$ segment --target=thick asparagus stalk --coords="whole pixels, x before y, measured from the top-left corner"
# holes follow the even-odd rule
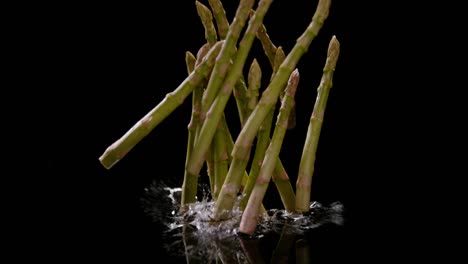
[[[220,51],[223,41],[220,41],[213,46],[203,62],[172,92],[167,94],[164,100],[161,102],[133,126],[128,132],[106,149],[99,159],[101,163],[105,168],[109,169],[121,159],[139,142],[146,136],[161,122],[179,106],[192,91],[196,87],[197,87],[210,72],[213,67],[216,57]]]
[[[265,194],[273,173],[275,169],[282,144],[287,128],[287,121],[291,107],[291,100],[294,96],[296,92],[299,76],[297,68],[291,75],[284,99],[283,99],[276,125],[271,142],[266,152],[259,175],[257,179],[256,184],[251,194],[245,210],[243,214],[239,229],[240,232],[247,234],[251,234],[255,231],[258,220],[260,206]]]
[[[261,98],[254,111],[251,115],[237,138],[232,154],[233,158],[225,183],[216,203],[214,215],[216,220],[229,215],[224,212],[231,210],[235,198],[234,194],[238,192],[241,179],[240,171],[244,170],[247,164],[245,160],[248,154],[254,138],[262,122],[275,104],[282,89],[286,83],[291,73],[296,66],[302,55],[306,52],[312,41],[318,33],[328,15],[331,0],[320,0],[315,13],[310,24],[302,36],[297,40],[296,44],[283,63],[268,87],[263,93]],[[226,189],[225,193],[222,192]]]
[[[190,163],[187,169],[191,174],[197,175],[201,168],[209,145],[213,138],[217,126],[222,117],[224,109],[232,92],[234,86],[242,74],[242,70],[255,37],[255,33],[264,16],[265,15],[272,0],[262,0],[259,4],[257,14],[250,20],[249,25],[240,43],[234,63],[225,81],[221,90],[212,106],[207,114],[207,117],[203,124],[195,145],[196,152],[192,154]],[[244,166],[239,172],[241,179],[245,168]],[[232,163],[230,168],[234,167]],[[213,71],[212,76],[215,74]]]
[[[216,21],[219,36],[221,40],[225,39],[227,35],[229,28],[229,23],[227,19],[225,11],[222,4],[220,0],[208,0],[209,4],[213,12],[214,17]]]
[[[241,0],[237,9],[235,18],[229,29],[229,30],[219,55],[216,59],[214,67],[202,100],[202,120],[204,120],[207,113],[219,91],[222,83],[225,77],[230,64],[231,59],[235,53],[237,42],[248,17],[248,14],[255,1],[253,0]],[[209,142],[204,143],[209,145]]]
[[[317,97],[311,117],[305,142],[299,168],[298,178],[296,184],[296,211],[303,212],[309,211],[311,185],[317,148],[325,110],[330,89],[332,86],[333,75],[339,55],[340,47],[339,43],[335,36],[333,36],[329,44],[326,62],[320,84],[317,90]]]
[[[213,16],[211,12],[208,7],[207,7],[198,1],[195,1],[196,5],[197,12],[200,18],[202,23],[205,30],[205,38],[210,45],[214,45],[216,43],[217,39],[217,35],[216,30],[213,23]]]

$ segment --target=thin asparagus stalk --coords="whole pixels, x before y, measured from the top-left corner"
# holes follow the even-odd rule
[[[200,18],[202,23],[205,30],[205,38],[210,45],[214,45],[216,43],[217,39],[217,35],[216,30],[213,23],[213,16],[211,12],[208,7],[207,7],[198,1],[195,1],[196,5],[197,12]]]
[[[257,104],[258,101],[259,91],[261,84],[262,72],[260,67],[256,59],[254,59],[249,69],[248,80],[247,99],[248,99],[246,111],[246,117],[248,117],[254,109]]]
[[[225,39],[227,35],[229,28],[229,23],[227,19],[225,11],[222,4],[220,0],[209,0],[209,5],[211,6],[217,24],[218,32],[220,39]],[[241,78],[236,84],[234,88],[234,94],[238,108],[239,115],[241,122],[242,126],[246,119],[244,111],[241,109],[246,109],[243,105],[244,99],[245,101],[247,91],[245,81]]]
[[[206,84],[206,77],[197,87],[195,87],[192,93],[192,113],[190,122],[188,126],[189,137],[188,142],[187,153],[185,162],[186,166],[190,158],[196,138],[201,126],[200,117],[201,101],[203,92],[203,88]],[[181,205],[180,209],[183,213],[187,208],[187,205],[196,201],[195,195],[186,195],[188,194],[192,194],[197,191],[198,178],[190,177],[185,170],[184,173],[184,178],[182,187],[183,191],[182,190]],[[199,65],[203,60],[206,55],[209,51],[211,46],[209,43],[205,43],[198,51],[197,56],[195,63],[195,67]],[[208,158],[207,160],[208,174],[209,176],[213,175],[213,163],[208,161],[213,159]]]
[[[200,85],[194,89],[194,93],[197,95],[193,95],[197,98],[197,105],[196,110],[198,110],[196,113],[197,120],[196,129],[196,134],[195,138],[197,138],[200,130],[201,128],[201,122],[200,117],[201,113],[201,103],[204,90],[205,85],[206,86],[208,77],[207,75],[202,83],[204,85]],[[198,66],[203,60],[206,55],[209,51],[211,46],[209,43],[205,43],[199,50],[197,54],[197,59],[195,65],[196,66]]]
[[[228,168],[228,161],[229,163],[228,153],[226,147],[226,132],[224,131],[222,126],[218,127],[214,137],[213,146],[214,144],[214,154],[213,152],[214,160],[214,190],[213,195],[215,200],[217,198],[220,190],[227,174]]]
[[[273,174],[272,179],[279,193],[284,207],[287,211],[291,212],[295,212],[295,195],[288,175],[280,159],[278,158],[276,166]],[[293,109],[291,107],[291,112]]]
[[[187,164],[190,158],[190,155],[193,149],[194,141],[195,143],[196,128],[198,121],[197,122],[198,117],[197,108],[197,102],[202,97],[196,96],[196,92],[200,86],[194,89],[192,95],[192,110],[191,119],[188,126],[188,133],[187,148],[186,159],[185,163]],[[197,60],[193,54],[188,51],[187,50],[185,59],[187,68],[187,71],[189,75],[193,72]],[[185,211],[184,205],[185,205],[182,201],[181,207]],[[184,176],[184,181],[188,178],[186,174]],[[184,198],[181,199],[184,201]]]
[[[297,40],[296,44],[285,60],[281,65],[279,70],[265,91],[263,92],[262,97],[237,138],[232,154],[233,158],[229,171],[221,192],[216,203],[214,214],[215,219],[220,219],[228,216],[227,212],[231,211],[235,195],[239,189],[239,184],[241,180],[242,172],[245,168],[247,164],[245,160],[249,153],[250,148],[260,126],[267,115],[276,102],[280,92],[286,83],[291,73],[296,66],[302,55],[306,52],[312,41],[318,33],[328,15],[331,0],[319,0],[318,6],[310,24],[301,37]]]
[[[255,185],[266,151],[270,142],[270,135],[272,122],[274,115],[274,108],[270,110],[270,111],[260,127],[257,136],[256,148],[249,175],[249,179],[243,191],[243,195],[240,202],[239,206],[241,210],[245,209],[252,190]],[[273,72],[271,78],[275,75],[279,67],[286,57],[282,48],[279,46],[275,55],[275,62],[273,68]]]
[[[296,92],[299,75],[297,69],[291,74],[289,81],[290,85],[288,85],[285,96],[282,102],[276,125],[271,142],[266,152],[264,160],[254,188],[251,194],[245,210],[242,216],[239,229],[240,232],[251,235],[255,231],[258,220],[260,205],[263,199],[276,166],[277,160],[287,128],[287,121],[291,107],[291,98],[293,98]]]
[[[241,76],[243,67],[255,37],[255,33],[264,17],[272,0],[261,0],[258,6],[257,14],[250,20],[249,25],[240,43],[234,63],[225,81],[221,90],[209,111],[203,124],[195,145],[196,152],[193,153],[187,169],[191,174],[197,175],[201,168],[209,145],[213,138],[217,126],[223,114],[224,109],[232,92],[234,85]],[[239,182],[242,177],[245,167],[240,170],[236,173],[240,173],[240,177]],[[230,33],[229,32],[226,42],[229,37]],[[213,71],[212,76],[215,74]],[[232,169],[233,164],[231,164]]]
[[[277,48],[271,40],[267,32],[266,26],[262,24],[262,25],[257,32],[256,36],[260,41],[264,51],[272,67],[273,68],[275,64],[275,56],[277,49]],[[251,15],[253,15],[255,11],[251,11]]]
[[[215,18],[218,30],[218,34],[221,40],[225,39],[229,30],[229,23],[227,19],[226,14],[221,1],[219,0],[208,0],[210,6],[213,12],[214,18]]]
[[[339,55],[340,47],[339,43],[335,36],[333,36],[329,44],[327,57],[321,81],[317,91],[317,97],[311,117],[305,142],[299,168],[298,178],[296,184],[296,211],[303,212],[309,211],[311,185],[317,148],[325,110],[330,88],[332,87],[333,75]]]
[[[248,17],[248,13],[255,1],[253,0],[241,0],[237,9],[234,21],[231,25],[219,55],[216,59],[214,67],[202,100],[202,120],[204,120],[207,113],[219,91],[222,83],[225,77],[230,64],[231,59],[235,53],[236,45],[242,30],[244,27]],[[204,143],[209,145],[209,142]]]
[[[210,72],[213,67],[216,57],[220,51],[223,41],[220,41],[214,45],[202,63],[172,92],[167,94],[164,100],[161,102],[133,126],[128,132],[106,149],[106,150],[99,158],[100,162],[105,168],[109,169],[121,159],[139,142],[151,131],[178,107],[192,91],[196,87],[197,87]]]
[[[235,85],[233,90],[233,94],[235,98],[241,124],[241,128],[243,126],[247,119],[247,112],[246,114],[248,99],[248,91],[245,82],[242,76]]]

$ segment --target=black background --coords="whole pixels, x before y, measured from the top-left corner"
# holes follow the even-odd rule
[[[182,184],[187,134],[186,128],[190,117],[190,97],[111,170],[104,169],[97,160],[104,150],[181,83],[187,75],[184,58],[186,50],[195,53],[205,41],[203,27],[199,21],[193,1],[160,1],[156,4],[128,3],[92,3],[49,7],[59,11],[48,11],[34,29],[41,33],[34,39],[41,44],[38,61],[45,61],[39,79],[47,85],[46,118],[47,125],[45,163],[53,181],[47,207],[60,216],[49,222],[58,235],[56,239],[64,250],[71,250],[76,257],[98,254],[106,258],[125,256],[158,260],[158,254],[166,254],[161,236],[164,227],[144,214],[140,200],[146,187],[155,181],[173,188]],[[413,45],[408,37],[404,43],[393,38],[397,29],[383,22],[398,17],[383,5],[357,3],[352,1],[334,1],[324,27],[298,65],[301,79],[297,95],[297,127],[287,133],[280,156],[294,184],[308,124],[313,107],[329,40],[335,34],[341,43],[341,52],[328,102],[318,150],[311,199],[326,204],[339,200],[345,207],[345,225],[341,228],[317,231],[315,242],[320,250],[312,251],[317,257],[359,260],[385,258],[404,249],[395,246],[392,254],[383,245],[396,219],[386,219],[381,213],[390,200],[399,198],[387,196],[395,181],[402,181],[404,176],[395,174],[396,164],[408,162],[400,156],[393,155],[392,151],[399,148],[397,137],[406,132],[396,128],[405,122],[397,117],[406,101],[396,102],[395,82],[391,77],[397,74],[390,59]],[[317,1],[297,1],[276,0],[272,5],[264,21],[271,39],[288,53],[311,20]],[[258,40],[252,50],[264,70],[264,81],[268,81],[270,70]],[[230,100],[227,113],[234,134],[239,129],[235,106]],[[230,21],[239,1],[224,3]],[[278,199],[269,193],[271,208],[279,205]],[[371,257],[368,251],[382,250],[386,253]],[[407,31],[399,31],[402,39]]]

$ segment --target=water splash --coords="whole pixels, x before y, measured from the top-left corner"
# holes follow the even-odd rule
[[[180,206],[181,188],[172,188],[158,183],[154,183],[149,187],[145,189],[145,195],[142,199],[142,204],[146,214],[153,218],[153,220],[164,224],[167,228],[163,238],[167,243],[166,247],[171,255],[184,255],[192,261],[213,261],[220,260],[224,263],[249,263],[242,239],[242,235],[237,233],[242,214],[237,205],[239,201],[237,201],[229,219],[215,223],[210,217],[213,210],[214,204],[209,193],[209,186],[200,186],[203,197],[197,202],[190,205],[188,210],[184,214],[179,213]],[[343,225],[344,221],[343,216],[344,207],[339,201],[328,205],[323,205],[318,202],[312,202],[308,213],[300,214],[288,212],[282,209],[271,209],[260,219],[255,233],[248,239],[261,239],[272,234],[282,234],[287,233],[297,235],[304,235],[309,231],[325,224]]]

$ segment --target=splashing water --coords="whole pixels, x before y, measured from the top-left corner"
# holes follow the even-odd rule
[[[146,214],[152,217],[154,221],[164,224],[167,228],[164,239],[167,243],[166,247],[171,254],[183,255],[195,261],[206,260],[215,261],[220,260],[224,263],[249,263],[248,258],[242,245],[242,234],[238,234],[238,229],[242,214],[238,207],[239,198],[229,219],[218,222],[213,222],[210,216],[214,206],[214,202],[210,200],[209,187],[205,186],[198,186],[202,189],[203,195],[201,201],[191,204],[186,212],[182,214],[179,213],[180,206],[181,188],[171,188],[164,185],[154,183],[149,187],[145,189],[145,195],[142,199],[143,208]],[[286,232],[290,234],[303,235],[308,231],[326,224],[342,225],[344,221],[343,216],[344,207],[339,201],[326,206],[316,202],[312,202],[308,213],[300,214],[288,212],[282,209],[270,209],[259,221],[256,231],[249,239],[261,239],[271,233],[280,234]]]

